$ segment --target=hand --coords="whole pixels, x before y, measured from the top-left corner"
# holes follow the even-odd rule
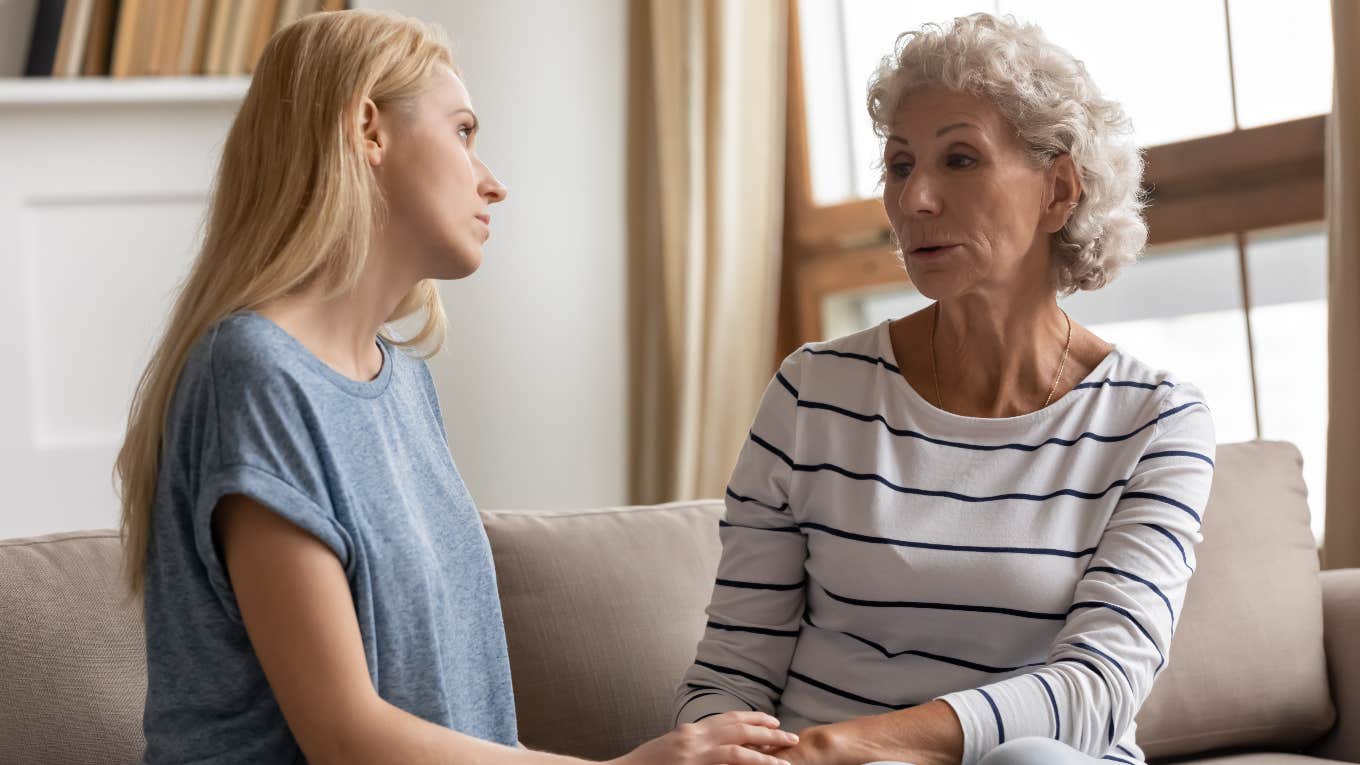
[[[859,765],[871,761],[888,761],[909,763],[913,765],[957,765],[958,758],[951,760],[936,753],[894,745],[887,750],[870,746],[871,742],[855,727],[857,720],[840,723],[816,726],[804,730],[800,742],[792,747],[770,750],[769,753],[794,765]]]
[[[757,712],[731,712],[711,717],[697,723],[686,724],[667,734],[646,743],[624,756],[612,761],[608,765],[790,765],[782,759],[747,747],[767,747],[782,748],[794,745],[799,741],[797,735],[778,730],[779,722],[772,716]]]

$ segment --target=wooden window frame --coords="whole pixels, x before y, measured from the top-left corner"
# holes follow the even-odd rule
[[[1247,231],[1324,220],[1325,114],[1286,122],[1153,147],[1145,149],[1144,187],[1148,197],[1149,246],[1236,234],[1240,246]],[[823,339],[822,307],[826,298],[836,293],[908,284],[890,243],[888,222],[880,199],[864,199],[819,206],[813,202],[797,0],[788,0],[786,160],[783,278],[778,347],[780,357],[805,342]]]

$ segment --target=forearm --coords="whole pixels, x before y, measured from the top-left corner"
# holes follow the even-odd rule
[[[902,760],[918,765],[959,765],[963,750],[963,730],[951,706],[942,701],[934,701],[909,709],[855,719],[804,730],[799,748],[806,751],[805,762],[829,765],[854,765],[877,760]]]
[[[366,702],[347,715],[337,716],[336,735],[329,737],[328,750],[314,754],[307,751],[309,761],[320,763],[408,763],[412,765],[582,765],[586,760],[505,746],[476,738],[424,720],[377,698]]]

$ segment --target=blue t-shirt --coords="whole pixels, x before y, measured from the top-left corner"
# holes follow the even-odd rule
[[[513,745],[517,738],[508,655],[489,542],[471,498],[450,457],[432,379],[425,363],[378,339],[384,361],[380,375],[368,382],[354,381],[332,369],[271,321],[254,312],[241,312],[218,323],[192,348],[169,407],[154,506],[145,595],[148,687],[144,716],[145,763],[287,763],[304,761],[248,639],[211,525],[212,510],[225,494],[245,494],[316,537],[335,553],[347,576],[372,682],[382,699],[421,718],[482,739]]]

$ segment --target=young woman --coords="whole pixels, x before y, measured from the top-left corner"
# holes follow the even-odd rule
[[[309,16],[279,32],[267,47],[225,145],[204,243],[136,394],[119,460],[129,585],[145,596],[149,685],[145,710],[146,764],[163,762],[575,763],[577,759],[518,749],[509,665],[490,549],[476,511],[449,455],[432,379],[423,360],[404,350],[441,344],[445,323],[434,280],[466,277],[479,267],[494,205],[507,193],[475,153],[478,121],[439,30],[396,15],[353,11]],[[782,761],[763,752],[795,742],[768,715],[746,712],[716,716],[647,744],[617,760],[618,765],[687,764],[776,765]],[[396,319],[424,320],[412,337],[400,340],[382,329]]]

